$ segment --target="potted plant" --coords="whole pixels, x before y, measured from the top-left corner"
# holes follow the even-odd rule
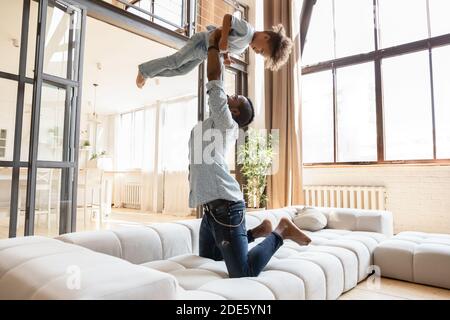
[[[84,140],[81,145],[81,148],[84,149],[90,149],[91,145],[89,140]]]
[[[243,190],[247,200],[247,206],[250,208],[265,208],[267,201],[266,190],[267,180],[266,178],[270,171],[272,165],[274,153],[273,147],[274,137],[270,134],[266,136],[266,131],[260,131],[250,128],[247,132],[247,137],[245,143],[238,149],[238,162],[241,166],[241,172],[245,179]]]

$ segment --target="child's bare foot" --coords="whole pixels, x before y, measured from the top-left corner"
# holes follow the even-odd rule
[[[136,84],[139,89],[141,89],[145,84],[146,80],[144,76],[139,72],[138,73],[136,80]]]
[[[275,230],[275,232],[279,234],[283,239],[288,239],[293,241],[299,244],[300,245],[308,245],[311,241],[311,239],[298,228],[292,221],[292,220],[286,217],[282,217],[278,225]]]
[[[265,237],[270,234],[273,230],[272,224],[270,220],[266,219],[264,219],[262,223],[256,227],[251,230],[252,235],[255,239],[261,237]]]

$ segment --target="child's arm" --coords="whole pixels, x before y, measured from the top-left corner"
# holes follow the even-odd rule
[[[222,30],[221,38],[219,44],[219,48],[222,54],[228,52],[228,37],[232,27],[231,25],[232,23],[232,17],[230,14],[226,14],[223,19]]]

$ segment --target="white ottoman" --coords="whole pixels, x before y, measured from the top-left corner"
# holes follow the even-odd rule
[[[380,267],[381,276],[402,280],[445,288],[450,289],[450,235],[415,232],[402,232],[390,239],[380,243],[374,252],[374,265]]]

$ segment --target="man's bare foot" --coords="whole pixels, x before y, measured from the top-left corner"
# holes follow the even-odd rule
[[[292,221],[292,220],[286,217],[282,217],[278,225],[274,231],[275,232],[280,235],[283,239],[288,239],[293,241],[299,244],[300,245],[308,245],[311,241],[311,239],[298,228]]]
[[[138,73],[136,80],[136,84],[139,89],[141,89],[145,84],[146,80],[144,76],[139,72]]]
[[[265,237],[270,234],[273,230],[272,224],[270,220],[266,219],[264,219],[262,223],[256,227],[251,230],[252,235],[255,239],[261,237]]]

